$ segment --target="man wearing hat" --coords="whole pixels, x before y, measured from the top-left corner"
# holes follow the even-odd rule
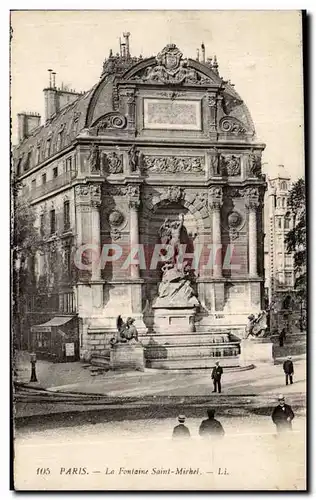
[[[292,421],[294,418],[294,413],[290,405],[285,404],[284,396],[281,394],[278,398],[279,403],[274,409],[272,413],[271,417],[273,421],[276,426],[277,432],[280,432],[292,430]]]
[[[207,410],[208,418],[202,421],[200,426],[199,429],[199,435],[204,438],[214,437],[216,438],[223,437],[225,433],[223,428],[220,422],[214,418],[215,414],[215,410],[213,409],[209,409]]]
[[[179,415],[178,419],[179,425],[178,425],[174,427],[172,437],[175,438],[189,438],[190,436],[190,432],[189,430],[184,424],[186,417],[183,415]]]
[[[283,369],[285,374],[286,380],[286,385],[288,385],[288,381],[290,381],[290,384],[293,384],[293,380],[294,370],[293,364],[291,356],[288,356],[287,360],[283,362]]]
[[[211,376],[213,380],[214,390],[211,392],[217,392],[217,388],[218,389],[218,393],[221,393],[221,377],[223,373],[223,369],[220,365],[218,360],[215,364],[215,366],[212,371],[212,376]]]

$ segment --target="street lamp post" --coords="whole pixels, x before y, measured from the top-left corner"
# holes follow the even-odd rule
[[[36,359],[36,355],[35,353],[31,353],[30,357],[31,369],[31,375],[30,382],[38,382],[36,372],[36,364],[37,360]]]

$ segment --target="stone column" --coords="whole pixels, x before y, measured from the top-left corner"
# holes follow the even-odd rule
[[[139,215],[138,212],[140,204],[140,190],[139,185],[129,185],[128,191],[129,195],[130,220],[130,238],[131,248],[139,246],[139,224],[138,219]],[[131,278],[135,279],[139,279],[140,273],[139,265],[131,264]]]
[[[214,92],[210,92],[207,96],[210,115],[209,128],[209,136],[211,137],[215,137],[217,128],[216,124],[217,116],[217,102],[216,95]]]
[[[136,106],[135,94],[135,90],[136,89],[132,88],[126,90],[127,113],[127,117],[128,129],[134,130],[135,128],[135,118],[136,112],[135,114]]]
[[[101,194],[101,184],[90,184],[91,202],[91,234],[92,244],[96,246],[98,250],[94,257],[92,264],[92,270],[91,277],[92,281],[99,281],[101,278],[101,268],[99,263],[101,250],[101,237],[100,216]]]
[[[220,248],[221,248],[221,207],[223,203],[223,198],[222,187],[214,186],[210,188],[209,195],[209,206],[212,212],[212,235],[213,253],[213,273],[213,278],[222,278],[222,256]]]
[[[259,206],[259,194],[258,189],[254,187],[255,188],[247,188],[245,192],[246,206],[248,210],[248,245],[249,267],[249,273],[250,277],[257,277],[258,273],[257,264],[257,210]]]
[[[80,185],[76,185],[75,190],[76,217],[76,232],[77,236],[76,240],[77,248],[86,243],[87,243],[88,237],[86,230],[85,218],[85,214],[89,211],[90,199],[90,195],[89,186],[85,184]]]

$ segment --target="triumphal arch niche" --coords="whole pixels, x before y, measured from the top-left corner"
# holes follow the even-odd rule
[[[127,70],[120,57],[111,55],[105,62],[101,81],[93,90],[87,114],[86,127],[81,136],[82,148],[81,159],[82,171],[89,169],[90,179],[99,182],[99,205],[92,231],[98,244],[119,247],[120,258],[108,259],[103,267],[93,269],[89,288],[81,288],[81,293],[86,294],[85,304],[91,303],[84,341],[89,351],[89,340],[104,339],[104,347],[115,325],[117,315],[134,317],[142,341],[147,347],[147,358],[153,366],[173,367],[188,366],[208,366],[211,346],[216,356],[216,345],[231,341],[231,331],[238,336],[244,329],[249,314],[259,312],[262,306],[263,290],[263,200],[265,181],[261,171],[261,155],[265,145],[256,142],[254,126],[247,107],[230,83],[220,78],[216,59],[202,62],[184,58],[182,52],[173,44],[169,44],[155,57],[130,61]],[[226,360],[237,352],[219,351]]]

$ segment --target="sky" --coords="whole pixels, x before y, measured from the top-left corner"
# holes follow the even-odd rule
[[[301,35],[301,13],[296,11],[94,11],[14,11],[11,15],[13,34],[11,45],[11,93],[12,141],[16,144],[17,132],[17,113],[23,111],[39,112],[44,117],[44,99],[43,90],[48,84],[48,68],[57,72],[56,83],[59,87],[62,82],[79,91],[88,90],[99,80],[104,59],[112,48],[114,53],[119,50],[119,38],[125,30],[131,33],[130,41],[131,55],[149,57],[158,53],[168,43],[175,43],[183,53],[184,57],[196,58],[196,50],[204,41],[207,57],[217,55],[220,75],[226,80],[230,80],[249,108],[256,129],[258,141],[267,144],[263,156],[263,171],[270,176],[274,175],[279,164],[283,164],[293,180],[304,175],[303,75]]]

